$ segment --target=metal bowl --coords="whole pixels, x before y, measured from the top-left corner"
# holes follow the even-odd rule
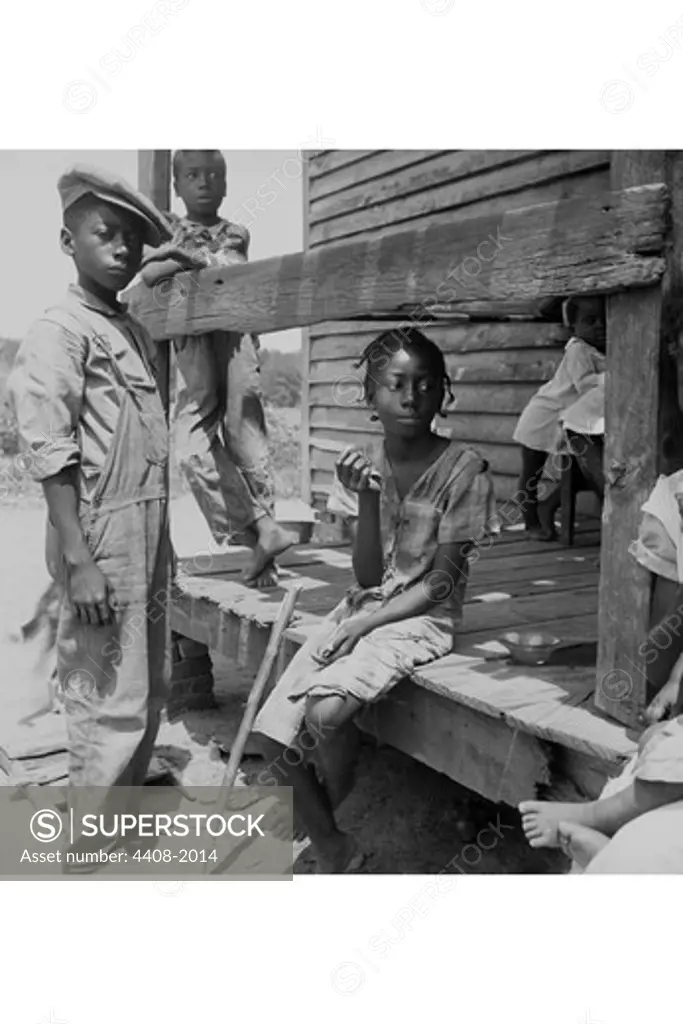
[[[536,631],[522,632],[515,632],[511,631],[503,634],[499,637],[500,642],[509,650],[512,660],[517,663],[527,665],[538,666],[546,663],[555,649],[560,645],[561,640],[554,636]]]

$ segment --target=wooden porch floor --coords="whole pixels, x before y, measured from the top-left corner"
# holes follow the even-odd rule
[[[589,519],[578,526],[574,547],[528,541],[517,529],[508,530],[479,556],[472,568],[464,616],[456,652],[401,683],[387,699],[368,709],[361,724],[378,738],[489,798],[513,804],[540,791],[565,796],[596,796],[606,780],[635,749],[634,739],[622,725],[607,719],[594,709],[599,563],[599,523]],[[350,549],[309,545],[294,549],[283,558],[281,589],[260,593],[242,586],[238,576],[247,556],[244,551],[181,560],[181,574],[173,610],[173,628],[256,671],[285,588],[297,582],[304,586],[297,607],[298,617],[290,629],[276,670],[280,672],[302,642],[341,598],[351,579]],[[518,667],[500,657],[506,651],[495,639],[503,630],[522,626],[538,628],[562,638],[563,643],[548,665],[538,668]]]

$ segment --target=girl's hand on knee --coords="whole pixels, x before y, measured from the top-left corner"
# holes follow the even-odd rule
[[[330,638],[324,642],[321,648],[317,650],[316,658],[321,664],[326,665],[350,653],[361,638],[368,633],[367,616],[356,616],[341,623]]]

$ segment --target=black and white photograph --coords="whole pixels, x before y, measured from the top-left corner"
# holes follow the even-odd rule
[[[227,1024],[239,1019],[403,1024],[428,1017],[481,1024],[676,1024],[677,944],[666,941],[683,874],[683,142],[677,103],[683,84],[683,11],[670,0],[629,7],[579,0],[568,10],[535,0],[470,6],[456,0],[218,3],[213,0],[66,0],[60,5],[10,5],[0,75],[3,103],[0,167],[0,870],[3,916],[0,1022],[15,1024]]]
[[[295,873],[581,873],[683,873],[683,576],[683,463],[679,326],[683,193],[682,151],[316,150],[261,152],[177,149],[89,154],[10,152],[0,156],[7,191],[39,194],[46,265],[65,286],[32,284],[30,309],[18,281],[3,303],[3,565],[12,567],[3,588],[7,681],[1,731],[4,781],[11,786],[117,787],[126,786],[292,787],[295,819],[289,823]],[[275,812],[268,827],[287,831]]]

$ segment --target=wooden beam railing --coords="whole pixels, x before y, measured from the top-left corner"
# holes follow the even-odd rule
[[[227,268],[178,275],[151,290],[139,285],[130,296],[132,307],[156,339],[220,329],[262,334],[319,323],[382,314],[426,319],[430,308],[446,303],[455,311],[460,305],[526,301],[579,293],[609,293],[656,285],[664,275],[667,195],[666,185],[659,182],[583,198],[556,201],[509,211],[501,216],[472,217],[306,251]]]

